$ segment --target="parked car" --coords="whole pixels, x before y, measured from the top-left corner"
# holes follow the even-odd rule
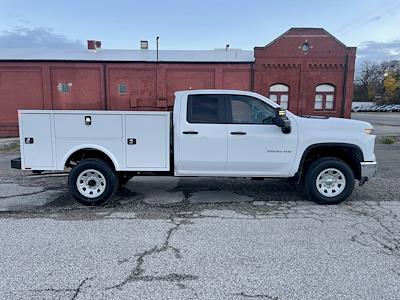
[[[346,119],[322,117],[301,117],[281,109],[278,105],[262,95],[246,91],[208,90],[191,90],[176,93],[173,114],[169,112],[26,110],[19,110],[19,120],[21,151],[21,159],[11,160],[12,167],[35,171],[71,169],[67,185],[74,198],[85,205],[98,205],[109,199],[117,189],[134,175],[193,176],[213,176],[273,178],[286,178],[303,185],[310,198],[318,203],[327,204],[339,203],[349,197],[353,190],[355,179],[362,185],[375,173],[377,165],[374,152],[375,138],[373,126],[366,122]]]
[[[399,111],[400,104],[374,104],[376,105],[368,106],[362,106],[358,107],[353,110],[355,112],[388,112]]]
[[[392,110],[394,112],[400,112],[400,104],[397,104],[396,106],[395,104]]]

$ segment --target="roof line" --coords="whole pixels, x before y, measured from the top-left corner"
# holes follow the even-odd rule
[[[154,64],[163,63],[174,64],[178,63],[197,64],[250,64],[254,63],[254,60],[248,61],[157,61],[149,61],[141,60],[143,61],[123,60],[75,60],[61,59],[63,60],[51,59],[48,60],[44,59],[0,59],[0,62],[39,62],[37,63],[46,62],[50,62],[57,63],[55,62],[64,63],[70,62],[91,63],[114,63],[118,64],[127,63],[150,63]]]
[[[292,30],[299,30],[316,29],[321,30],[336,41],[338,44],[346,48],[349,48],[344,43],[339,40],[325,29],[321,27],[293,27],[291,28],[282,34],[280,35],[265,46],[263,47],[266,48],[270,46],[275,43],[282,38],[287,35],[288,32]]]

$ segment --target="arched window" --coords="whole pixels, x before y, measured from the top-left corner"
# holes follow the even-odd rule
[[[270,86],[269,91],[269,99],[279,104],[284,109],[288,109],[289,105],[288,106],[289,96],[289,86],[282,84],[275,84]]]
[[[315,87],[315,97],[314,110],[334,110],[335,92],[335,88],[333,85],[327,84],[322,84]]]

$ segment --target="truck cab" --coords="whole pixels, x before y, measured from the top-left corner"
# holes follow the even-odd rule
[[[279,106],[266,98],[254,93],[237,91],[228,91],[203,90],[197,91],[176,92],[176,96],[173,116],[174,130],[175,175],[180,176],[224,176],[259,177],[289,177],[296,155],[298,140],[298,131],[295,119],[287,112],[286,117],[291,125],[290,132],[285,134],[276,123],[276,116]]]
[[[339,203],[350,196],[356,179],[362,185],[377,172],[374,151],[375,136],[371,124],[359,121],[335,118],[297,116],[288,111],[281,110],[280,106],[263,96],[253,92],[232,90],[191,90],[177,92],[172,115],[168,112],[49,111],[19,111],[21,152],[21,160],[13,160],[12,166],[36,171],[53,170],[69,170],[69,189],[75,199],[86,205],[98,205],[109,199],[121,185],[135,175],[196,176],[218,176],[262,178],[286,178],[303,186],[309,197],[319,203],[328,204]]]

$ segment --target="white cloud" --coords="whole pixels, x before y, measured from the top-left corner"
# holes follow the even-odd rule
[[[39,27],[30,29],[26,27],[15,27],[14,29],[7,31],[2,31],[0,34],[0,48],[84,48],[82,41],[78,40],[72,40],[63,35],[61,35],[54,33],[52,28],[46,27]]]
[[[400,59],[400,39],[387,42],[367,41],[361,43],[358,47],[357,54],[358,60],[362,61],[367,60],[377,61],[390,60]]]

